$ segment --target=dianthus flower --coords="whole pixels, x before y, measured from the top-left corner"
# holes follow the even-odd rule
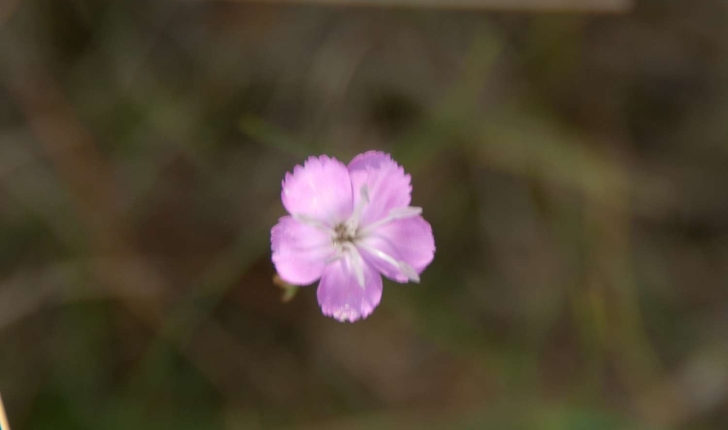
[[[320,279],[317,297],[323,313],[340,321],[355,321],[367,317],[380,302],[382,294],[382,275],[397,282],[419,282],[419,275],[427,267],[434,257],[435,246],[431,226],[421,215],[422,208],[410,206],[411,192],[410,176],[386,153],[370,151],[355,157],[347,166],[335,159],[325,156],[311,157],[301,166],[296,166],[292,173],[287,173],[282,184],[282,202],[289,215],[281,218],[271,231],[272,259],[280,278],[293,285],[308,285]]]

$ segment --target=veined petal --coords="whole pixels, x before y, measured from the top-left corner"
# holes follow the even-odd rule
[[[328,260],[336,253],[330,234],[323,230],[314,226],[300,222],[289,216],[281,217],[278,224],[274,226],[271,232],[272,259],[278,273],[282,279],[291,284],[298,285],[306,285],[312,283],[321,277]]]
[[[412,268],[418,275],[427,267],[434,258],[435,246],[432,230],[428,222],[419,216],[395,220],[377,228],[361,240],[360,252],[365,260],[385,276],[395,281],[403,283],[415,279]]]
[[[330,316],[340,321],[346,321],[353,322],[367,317],[380,302],[382,293],[382,280],[380,274],[367,264],[363,264],[364,282],[363,288],[359,284],[349,258],[343,258],[329,264],[324,271],[317,292],[317,297],[324,315]]]
[[[349,164],[348,168],[350,172],[353,189],[358,191],[363,185],[367,186],[370,202],[363,207],[359,224],[364,227],[387,216],[391,209],[408,206],[411,200],[411,179],[409,175],[405,174],[404,169],[400,166],[386,153],[375,151],[369,151],[355,157]],[[361,196],[354,194],[354,201],[355,206],[359,201]]]
[[[301,166],[295,166],[293,174],[287,173],[282,185],[282,201],[287,211],[293,215],[302,216],[321,221],[332,227],[336,224],[345,221],[352,212],[353,204],[351,181],[349,172],[346,166],[338,160],[324,156],[311,157]]]

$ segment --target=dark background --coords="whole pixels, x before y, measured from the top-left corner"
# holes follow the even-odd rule
[[[14,429],[589,429],[727,429],[728,417],[728,2],[717,0],[643,0],[628,14],[527,13],[248,5],[207,1],[2,0],[0,7],[0,388]],[[387,151],[413,175],[413,200],[433,226],[438,252],[419,285],[386,282],[381,306],[365,321],[344,325],[321,315],[312,285],[284,304],[270,259],[269,231],[281,214],[280,180],[309,155],[327,154],[345,161],[370,148]]]

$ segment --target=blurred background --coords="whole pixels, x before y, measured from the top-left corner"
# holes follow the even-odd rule
[[[520,11],[413,8],[324,7],[204,1],[1,0],[0,7],[0,387],[13,429],[501,429],[728,429],[728,11],[728,1],[639,0],[625,13],[589,13],[578,8],[546,13],[535,6]],[[344,325],[321,315],[313,286],[290,292],[275,281],[270,257],[269,230],[285,212],[280,201],[281,178],[310,155],[327,154],[345,161],[369,149],[388,151],[413,175],[413,200],[433,226],[438,252],[419,285],[386,282],[381,306],[365,321]]]

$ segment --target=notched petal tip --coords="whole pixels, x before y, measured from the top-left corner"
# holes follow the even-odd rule
[[[351,188],[351,179],[347,166],[334,158],[322,155],[317,157],[309,157],[302,165],[296,165],[293,169],[293,173],[286,173],[282,186],[281,198],[284,206],[289,213],[297,215],[302,214],[330,225],[343,221],[350,215],[353,203]]]
[[[391,164],[400,167],[392,158],[390,154],[380,151],[374,150],[370,150],[354,157],[350,162],[348,166],[349,170],[367,170],[371,168],[375,169],[381,167],[382,164]]]
[[[305,161],[303,165],[303,169],[312,165],[317,165],[323,167],[330,163],[342,164],[337,158],[333,157],[323,154],[317,156],[309,156]]]
[[[353,161],[360,159],[374,157],[379,157],[389,159],[391,160],[392,158],[390,154],[386,152],[379,150],[369,150],[355,156],[352,160]]]
[[[350,266],[342,259],[329,265],[322,276],[317,292],[317,297],[323,314],[342,322],[354,322],[369,316],[380,302],[382,293],[382,278],[375,270],[367,265],[363,266],[365,282],[363,289],[359,284],[357,277],[352,271]]]
[[[366,319],[370,314],[371,316],[371,311],[368,313],[359,312],[351,308],[342,308],[329,312],[323,312],[324,315],[333,318],[338,321],[342,323],[353,323],[360,320]]]

